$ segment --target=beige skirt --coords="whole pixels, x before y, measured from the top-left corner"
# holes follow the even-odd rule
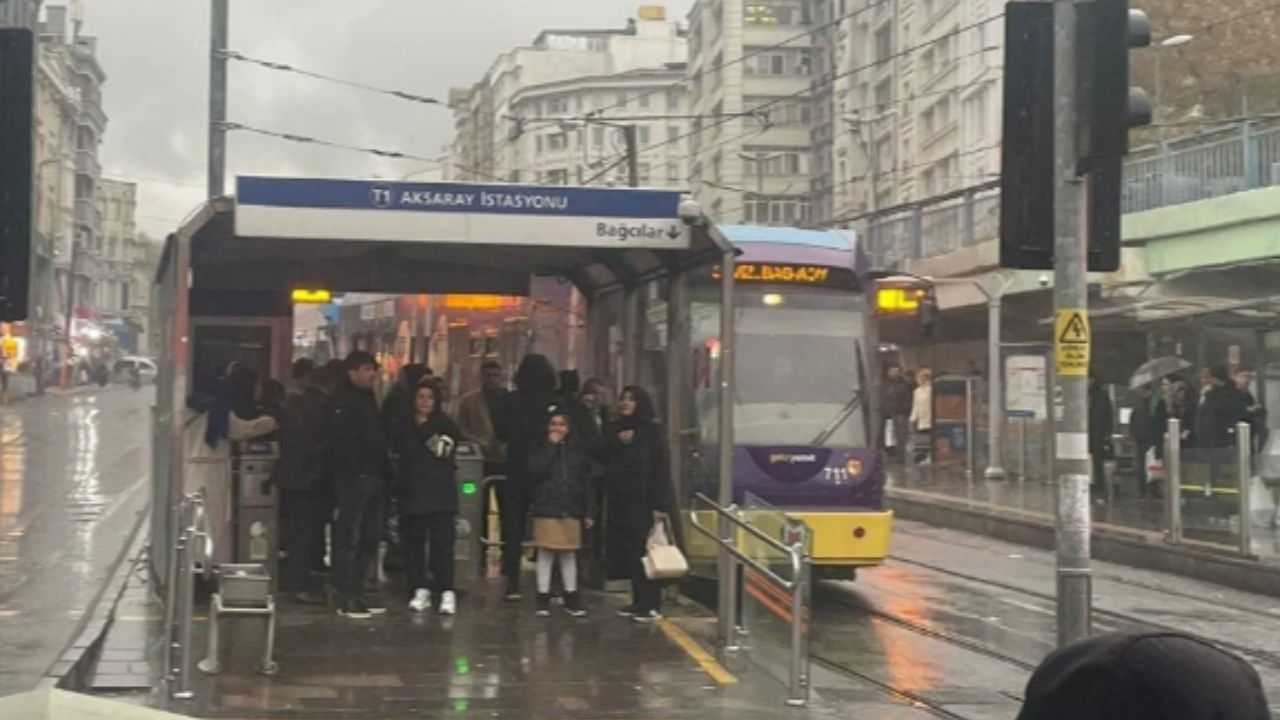
[[[580,520],[575,518],[539,518],[534,518],[534,535],[535,545],[539,548],[550,550],[577,550],[581,548],[582,524]]]

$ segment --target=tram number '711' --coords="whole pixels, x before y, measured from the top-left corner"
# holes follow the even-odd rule
[[[840,483],[849,482],[856,477],[845,467],[825,467],[823,470],[825,480]]]

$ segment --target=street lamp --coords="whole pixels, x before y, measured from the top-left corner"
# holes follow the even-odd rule
[[[1160,146],[1162,150],[1165,142],[1165,128],[1163,122],[1163,116],[1161,112],[1162,105],[1163,83],[1162,56],[1165,49],[1180,47],[1187,44],[1193,40],[1195,36],[1188,34],[1178,34],[1169,37],[1151,46],[1155,52],[1155,108],[1154,112]]]

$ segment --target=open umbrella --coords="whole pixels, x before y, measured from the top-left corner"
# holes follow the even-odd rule
[[[1154,384],[1162,378],[1189,368],[1193,364],[1183,359],[1172,356],[1163,356],[1148,361],[1139,367],[1132,376],[1129,385],[1130,389],[1135,389],[1147,384]]]

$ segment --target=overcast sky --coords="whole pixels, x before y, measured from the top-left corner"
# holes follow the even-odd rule
[[[231,49],[249,55],[368,84],[445,99],[449,88],[476,82],[499,52],[530,43],[541,29],[621,27],[642,2],[636,0],[231,0]],[[139,228],[160,238],[197,206],[204,196],[209,24],[209,0],[85,0],[85,33],[99,36],[99,58],[109,78],[103,92],[110,121],[101,153],[106,175],[140,182]],[[452,118],[447,108],[412,103],[235,62],[231,64],[228,118],[234,122],[338,142],[436,157],[451,138]],[[398,177],[422,165],[236,133],[231,134],[228,188],[236,174],[267,173],[358,177]],[[693,0],[666,0],[669,17],[684,18]]]

